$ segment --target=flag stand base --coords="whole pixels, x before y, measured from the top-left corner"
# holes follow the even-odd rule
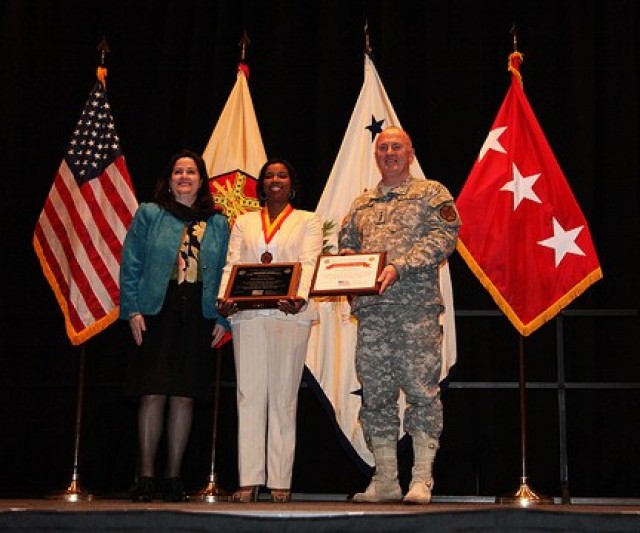
[[[193,500],[208,503],[225,502],[229,501],[229,495],[224,491],[219,488],[216,483],[215,476],[209,480],[209,484],[192,497]]]
[[[79,482],[74,479],[66,490],[56,491],[51,493],[46,496],[47,499],[58,500],[63,500],[69,502],[80,502],[93,500],[93,495],[81,488]]]
[[[517,491],[513,494],[495,498],[497,504],[514,504],[523,507],[528,507],[534,505],[551,505],[555,503],[552,498],[535,493],[528,485],[526,476],[521,478],[521,483]]]

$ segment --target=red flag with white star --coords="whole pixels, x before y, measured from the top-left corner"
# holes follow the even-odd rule
[[[459,235],[458,250],[468,265],[521,335],[527,336],[553,317],[595,282],[602,278],[602,272],[586,220],[524,94],[519,68],[522,61],[522,54],[515,52],[509,56],[509,69],[512,74],[511,86],[456,203],[463,224]]]

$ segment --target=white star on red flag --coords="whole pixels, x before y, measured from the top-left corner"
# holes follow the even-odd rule
[[[515,210],[525,198],[540,204],[541,201],[533,190],[533,187],[540,175],[540,173],[528,176],[523,176],[517,167],[515,163],[513,163],[513,179],[505,184],[500,190],[503,191],[508,191],[513,193],[513,209]]]
[[[502,134],[508,127],[497,127],[499,128],[492,129],[489,133],[479,153],[478,160],[482,160],[490,149],[496,151],[500,153],[506,153],[506,151],[502,145],[500,144],[499,139]]]
[[[564,256],[568,253],[584,256],[585,254],[575,242],[584,226],[579,226],[573,229],[565,231],[554,217],[553,224],[554,235],[537,243],[543,246],[548,247],[553,249],[555,253],[555,266],[558,267]]]

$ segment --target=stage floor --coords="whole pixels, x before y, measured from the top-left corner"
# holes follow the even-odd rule
[[[356,504],[340,499],[323,499],[322,495],[311,498],[294,495],[298,500],[287,504],[274,504],[267,500],[249,504],[192,501],[185,503],[133,503],[123,499],[94,498],[93,500],[72,502],[54,499],[0,499],[0,530],[21,531],[194,531],[210,531],[257,532],[280,531],[328,532],[333,531],[391,532],[410,531],[522,531],[603,532],[640,531],[640,502],[630,501],[626,504],[584,503],[537,505],[526,507],[485,502],[449,502],[435,501],[428,505],[414,506],[399,504]]]

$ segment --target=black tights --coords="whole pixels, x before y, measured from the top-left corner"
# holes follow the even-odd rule
[[[140,457],[140,477],[154,477],[154,464],[160,438],[163,431],[165,407],[168,397],[169,401],[169,410],[167,424],[167,457],[164,478],[179,477],[184,452],[188,441],[192,423],[193,403],[193,398],[178,396],[152,395],[145,395],[140,398],[138,418]]]

